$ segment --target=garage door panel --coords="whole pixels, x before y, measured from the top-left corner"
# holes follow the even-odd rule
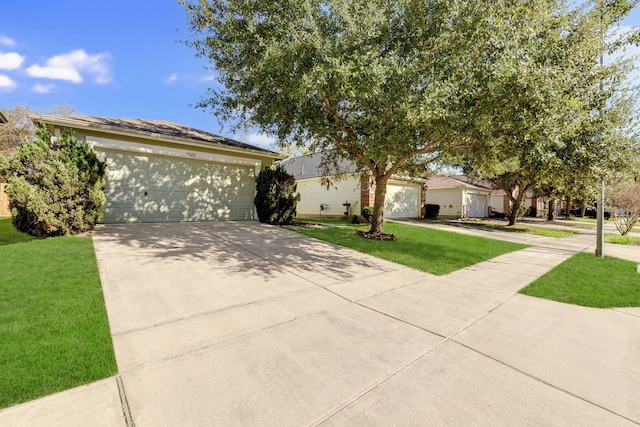
[[[419,210],[421,187],[419,184],[398,184],[394,183],[387,186],[387,194],[385,200],[385,216],[389,218],[412,218],[419,217]]]
[[[248,166],[227,165],[186,159],[170,158],[151,155],[138,155],[104,150],[101,154],[107,158],[107,168],[105,191],[107,200],[103,222],[156,222],[179,221],[240,220],[253,220],[253,200],[255,188],[254,169]]]

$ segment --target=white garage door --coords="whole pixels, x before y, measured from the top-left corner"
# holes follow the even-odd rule
[[[255,188],[254,171],[253,167],[150,155],[139,155],[123,152],[105,150],[101,152],[107,159],[107,168],[105,190],[107,200],[103,219],[104,223],[141,222],[200,221],[225,220],[253,220],[253,200]]]
[[[476,194],[471,194],[467,193],[465,199],[465,203],[467,210],[467,216],[470,218],[482,218],[488,216],[488,198],[486,195]]]
[[[415,218],[419,217],[421,184],[408,184],[394,183],[387,186],[387,192],[385,200],[385,217],[390,218]]]

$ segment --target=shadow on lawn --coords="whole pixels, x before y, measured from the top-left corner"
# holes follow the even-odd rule
[[[218,271],[222,268],[231,273],[258,273],[265,277],[278,277],[284,268],[304,278],[312,274],[316,277],[321,276],[346,280],[363,276],[363,271],[373,266],[378,267],[371,273],[392,269],[389,265],[374,258],[352,258],[348,249],[307,237],[294,232],[274,226],[248,222],[218,222],[151,224],[100,225],[94,234],[97,250],[107,251],[114,250],[131,252],[132,258],[142,253],[153,257],[142,257],[141,262],[152,263],[161,260],[196,260],[210,262],[212,272]]]

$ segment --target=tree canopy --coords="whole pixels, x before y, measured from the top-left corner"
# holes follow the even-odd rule
[[[507,0],[495,3],[482,0],[288,0],[269,2],[237,0],[179,0],[186,8],[194,38],[186,42],[201,56],[209,59],[221,85],[210,88],[197,106],[214,111],[221,119],[243,126],[256,125],[285,143],[295,143],[326,152],[328,161],[346,157],[375,178],[376,190],[371,233],[381,233],[387,180],[396,173],[422,173],[434,162],[463,151],[476,161],[510,158],[487,153],[502,152],[515,145],[531,144],[534,151],[562,140],[557,131],[558,117],[568,117],[580,102],[581,65],[587,61],[586,45],[594,39],[587,32],[598,28],[575,24],[589,9],[571,9],[561,0]],[[564,50],[584,46],[576,64],[567,61]],[[612,1],[624,11],[627,1]]]

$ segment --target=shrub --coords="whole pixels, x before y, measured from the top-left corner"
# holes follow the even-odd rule
[[[364,224],[368,223],[367,219],[363,216],[353,215],[353,217],[351,223],[354,224]]]
[[[105,162],[99,160],[91,148],[84,143],[79,143],[70,129],[64,129],[61,134],[54,138],[43,124],[38,124],[35,142],[21,144],[5,165],[3,172],[7,178],[6,192],[9,200],[15,227],[19,230],[38,237],[49,237],[76,234],[91,230],[101,218],[105,202],[104,187]]]
[[[436,219],[439,215],[439,213],[440,205],[436,204],[426,204],[425,207],[425,218]]]
[[[362,215],[365,219],[367,223],[370,223],[373,216],[373,212],[374,210],[373,206],[365,206],[362,210]]]
[[[279,165],[274,168],[267,166],[260,172],[256,179],[256,197],[254,202],[260,222],[272,224],[281,224],[290,223],[296,214],[296,208],[297,202],[300,198],[299,193],[296,193],[297,185],[294,177],[285,170],[282,166]]]

